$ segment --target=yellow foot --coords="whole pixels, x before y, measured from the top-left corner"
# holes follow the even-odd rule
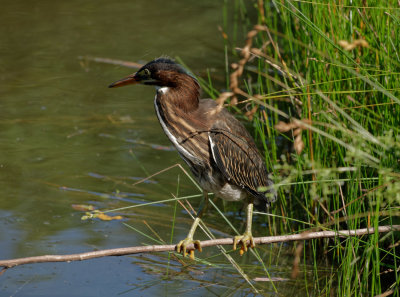
[[[239,236],[235,236],[234,239],[233,249],[236,250],[237,244],[240,244],[241,246],[240,253],[241,257],[248,249],[248,246],[252,248],[256,247],[255,246],[254,240],[252,234],[249,232],[245,232],[244,234]],[[249,240],[249,246],[247,243]]]
[[[199,240],[193,240],[193,239],[188,237],[188,238],[185,239],[180,241],[176,246],[176,251],[179,253],[183,253],[181,254],[185,257],[187,254],[187,246],[191,244],[195,245],[194,246],[194,250],[189,250],[189,254],[191,259],[194,259],[194,251],[197,249],[200,253],[202,250],[201,245]]]

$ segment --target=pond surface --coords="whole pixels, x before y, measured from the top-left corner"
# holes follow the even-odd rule
[[[155,177],[144,183],[132,185],[137,181],[181,161],[162,131],[154,113],[153,100],[155,92],[153,88],[142,86],[113,89],[106,88],[110,83],[135,71],[126,67],[78,59],[82,56],[91,56],[138,62],[145,62],[162,55],[181,58],[195,74],[207,79],[207,70],[222,87],[224,83],[224,42],[217,27],[223,23],[223,1],[208,0],[160,1],[28,1],[3,1],[0,13],[0,248],[0,259],[7,259],[47,254],[63,254],[157,243],[137,232],[143,232],[155,238],[152,228],[166,243],[171,242],[172,219],[176,203],[169,202],[117,211],[110,214],[123,216],[123,220],[104,221],[98,220],[81,220],[83,213],[73,205],[90,205],[102,210],[119,208],[172,198],[171,192],[179,196],[199,194],[197,189],[178,167]],[[187,266],[165,253],[133,256],[104,258],[82,262],[26,265],[7,270],[0,278],[0,296],[95,296],[136,295],[145,296],[187,294],[198,296],[227,294],[242,295],[250,292],[245,281],[223,256],[215,258],[212,266],[203,263]],[[185,237],[192,220],[178,204],[173,243]],[[225,237],[233,234],[215,211],[207,215],[207,224],[218,237]],[[272,277],[287,277],[289,264],[275,263],[269,267]],[[228,212],[238,228],[243,227],[243,217]],[[218,254],[218,249],[208,249],[199,256],[204,259]],[[236,259],[245,266],[254,262],[248,256]],[[253,276],[265,277],[265,271],[252,269]],[[266,247],[263,255],[273,262],[270,249]],[[274,290],[268,282],[264,288],[266,292]],[[199,231],[197,237],[205,238]],[[195,264],[186,259],[185,264]]]

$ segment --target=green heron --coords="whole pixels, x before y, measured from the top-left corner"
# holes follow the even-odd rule
[[[200,99],[200,87],[198,81],[187,71],[182,66],[167,58],[158,58],[146,64],[135,73],[113,83],[109,87],[117,87],[132,84],[154,85],[157,89],[154,104],[158,119],[165,133],[176,148],[179,154],[189,167],[203,190],[205,201],[207,201],[207,193],[212,192],[217,196],[228,201],[237,201],[245,199],[247,203],[247,220],[245,233],[240,236],[235,236],[233,249],[237,244],[241,244],[241,253],[247,251],[247,246],[255,247],[251,229],[252,224],[253,204],[262,211],[266,211],[270,204],[276,200],[276,193],[272,187],[272,182],[268,177],[268,173],[263,159],[257,149],[253,139],[242,124],[224,108],[219,106],[213,99]],[[186,255],[187,246],[193,242],[196,249],[201,250],[200,242],[192,239],[203,211],[199,211],[186,239],[179,242],[176,247],[177,251]]]

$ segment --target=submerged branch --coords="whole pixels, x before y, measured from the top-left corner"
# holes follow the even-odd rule
[[[118,60],[109,58],[96,57],[88,56],[79,56],[78,59],[84,62],[93,61],[93,62],[110,64],[123,66],[125,67],[137,69],[141,68],[144,65],[139,63],[127,61]]]
[[[79,261],[108,256],[120,256],[140,253],[161,252],[166,251],[170,252],[175,251],[175,245],[153,245],[151,246],[143,246],[120,248],[95,251],[76,254],[60,255],[47,255],[30,257],[5,260],[0,260],[0,267],[9,268],[19,265],[36,263],[55,262],[62,262]],[[358,236],[366,235],[376,233],[384,233],[392,231],[400,231],[400,225],[393,225],[391,226],[381,226],[377,228],[366,228],[351,230],[329,231],[305,232],[299,234],[275,236],[261,237],[254,238],[255,244],[267,244],[283,242],[306,240],[322,238]],[[220,239],[217,239],[201,241],[201,248],[219,245],[233,245],[233,238],[224,238]],[[194,249],[193,243],[192,245],[188,245],[188,250]]]

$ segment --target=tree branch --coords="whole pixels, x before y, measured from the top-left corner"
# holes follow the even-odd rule
[[[30,257],[5,260],[0,260],[0,267],[9,268],[19,265],[36,263],[55,262],[60,262],[81,261],[96,258],[110,256],[120,256],[132,254],[169,251],[175,251],[175,245],[153,245],[151,246],[143,246],[120,248],[95,251],[76,254],[58,255],[47,255]],[[376,233],[384,233],[392,231],[400,231],[400,225],[394,225],[390,226],[381,226],[377,228],[367,228],[352,230],[330,231],[306,232],[299,234],[275,236],[263,237],[254,238],[255,244],[269,244],[273,243],[306,240],[321,238],[360,236]],[[201,248],[219,245],[233,245],[233,238],[225,238],[219,239],[201,241]],[[194,249],[193,243],[188,246],[188,250]]]

